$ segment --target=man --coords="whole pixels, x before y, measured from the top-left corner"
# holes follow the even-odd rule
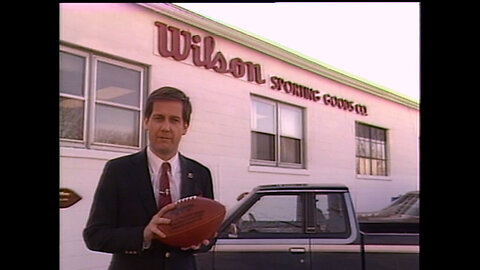
[[[109,270],[120,270],[164,269],[171,270],[178,269],[187,270],[196,268],[193,253],[204,245],[208,245],[208,240],[193,246],[179,249],[167,246],[158,240],[165,236],[158,228],[158,224],[168,224],[169,220],[161,217],[175,206],[169,203],[185,197],[196,195],[213,199],[213,192],[211,174],[208,168],[195,161],[184,156],[177,151],[181,138],[188,130],[192,108],[188,97],[180,90],[170,87],[162,87],[151,93],[148,97],[144,113],[144,127],[148,133],[149,145],[143,151],[108,161],[105,166],[96,190],[86,227],[83,232],[85,243],[90,250],[113,253]]]

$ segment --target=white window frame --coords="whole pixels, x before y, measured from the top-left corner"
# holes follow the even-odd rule
[[[275,160],[273,161],[268,160],[256,159],[253,158],[251,152],[250,156],[251,162],[250,160],[251,165],[270,166],[275,167],[277,166],[278,156],[278,150],[277,152],[278,145],[278,141],[277,137],[278,131],[277,124],[276,124],[278,116],[277,115],[277,110],[276,103],[272,101],[267,99],[263,99],[258,97],[252,96],[251,101],[251,132],[259,132],[258,130],[254,130],[253,127],[253,123],[256,119],[255,111],[253,107],[253,101],[255,101],[265,103],[273,106],[274,108],[273,119],[275,120],[273,134],[269,133],[267,133],[273,135],[275,139],[274,138],[275,145],[274,154]],[[252,140],[250,137],[250,144],[252,144]]]
[[[145,136],[143,130],[143,114],[144,98],[146,91],[145,78],[146,70],[145,66],[135,64],[115,59],[92,52],[85,51],[61,45],[59,51],[80,56],[86,58],[84,92],[84,122],[83,139],[82,141],[63,138],[60,138],[60,147],[72,147],[101,150],[112,151],[132,152],[139,150],[144,147],[145,141]],[[96,101],[96,77],[98,61],[122,67],[140,72],[140,98],[138,107],[105,101],[100,100]],[[96,104],[100,104],[112,106],[116,108],[138,111],[139,118],[138,121],[138,146],[133,146],[114,144],[103,143],[94,141],[95,127],[95,114]],[[61,97],[73,98],[71,95],[59,93]],[[77,99],[79,97],[72,96]]]
[[[82,98],[80,98],[77,96],[69,94],[59,92],[60,97],[70,98],[78,100],[82,100],[84,104],[83,109],[83,123],[82,140],[79,140],[67,138],[60,138],[61,142],[61,146],[69,146],[78,147],[87,144],[88,116],[87,110],[88,112],[89,90],[89,86],[90,64],[89,57],[90,59],[90,54],[84,51],[78,50],[68,47],[60,46],[60,52],[64,52],[70,54],[86,58],[85,59],[85,70],[83,81],[84,79],[83,90],[84,94]]]
[[[107,149],[111,147],[131,149],[138,149],[142,147],[143,136],[142,135],[142,122],[143,117],[142,113],[144,90],[144,68],[138,66],[96,55],[92,55],[92,74],[96,75],[98,63],[99,61],[133,70],[140,72],[140,94],[139,107],[131,106],[107,101],[97,100],[96,93],[97,95],[96,86],[96,76],[91,78],[91,85],[92,97],[90,100],[90,116],[89,123],[90,121],[89,139],[90,147],[93,148]],[[138,111],[139,115],[138,124],[138,135],[139,137],[138,146],[132,146],[112,144],[97,142],[94,141],[95,126],[96,104],[112,106],[116,108]]]
[[[275,147],[274,152],[275,160],[273,161],[256,159],[252,158],[252,153],[250,153],[250,166],[265,166],[282,168],[305,169],[305,124],[305,109],[302,107],[281,102],[253,95],[251,97],[251,126],[250,133],[257,131],[253,129],[253,122],[255,118],[255,111],[253,107],[253,102],[256,101],[274,105],[274,130],[275,134],[271,134],[275,136]],[[281,140],[280,127],[281,123],[280,118],[280,107],[287,108],[292,107],[300,110],[302,115],[301,117],[302,121],[302,136],[300,144],[300,163],[289,163],[281,161]],[[252,146],[252,140],[250,137],[250,150]]]
[[[298,106],[289,105],[284,103],[279,102],[277,105],[277,146],[279,150],[277,155],[277,159],[280,167],[295,168],[304,168],[304,141],[305,135],[304,137],[305,132],[304,109]],[[296,108],[294,109],[300,110],[301,116],[301,132],[302,134],[301,138],[295,138],[287,136],[282,136],[286,138],[296,139],[300,139],[300,163],[292,163],[281,161],[281,154],[280,150],[281,146],[281,139],[282,135],[280,134],[282,129],[281,127],[282,123],[281,121],[282,116],[282,112],[281,108],[287,109],[292,108]]]
[[[372,179],[389,180],[391,175],[390,171],[390,167],[389,146],[389,138],[388,129],[374,125],[362,122],[356,121],[354,122],[355,128],[354,126],[355,136],[355,172],[357,178]],[[370,147],[369,152],[370,150],[370,157],[366,159],[368,159],[370,163],[370,173],[366,174],[360,174],[356,171],[358,170],[357,165],[357,159],[360,156],[357,156],[358,138],[359,138],[356,133],[356,125],[358,124],[366,126],[370,128],[374,128],[384,130],[385,134],[385,140],[383,145],[384,149],[383,148],[385,159],[385,175],[381,175],[371,174],[372,170],[371,165],[372,167],[372,159],[376,159],[371,157],[371,144],[375,141],[371,139],[373,138],[368,138]]]

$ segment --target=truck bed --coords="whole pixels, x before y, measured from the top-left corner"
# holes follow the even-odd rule
[[[393,222],[389,223],[383,222],[360,222],[359,225],[360,231],[367,233],[419,233],[419,223],[405,223]]]

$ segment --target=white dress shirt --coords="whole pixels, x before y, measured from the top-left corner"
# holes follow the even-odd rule
[[[171,166],[171,171],[169,174],[169,183],[172,201],[174,202],[180,199],[181,170],[178,151],[170,160],[164,161],[154,154],[150,149],[150,147],[147,147],[147,154],[148,166],[155,198],[155,200],[158,204],[160,194],[160,190],[159,188],[160,184],[161,166],[163,162],[169,162]]]

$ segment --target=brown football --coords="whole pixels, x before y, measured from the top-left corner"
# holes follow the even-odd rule
[[[166,237],[159,240],[166,244],[175,247],[188,247],[199,244],[204,240],[208,240],[212,238],[219,228],[226,214],[226,209],[224,205],[214,200],[202,197],[192,196],[175,202],[176,207],[163,215],[163,217],[171,220],[171,224],[159,225],[159,229],[166,234]]]

